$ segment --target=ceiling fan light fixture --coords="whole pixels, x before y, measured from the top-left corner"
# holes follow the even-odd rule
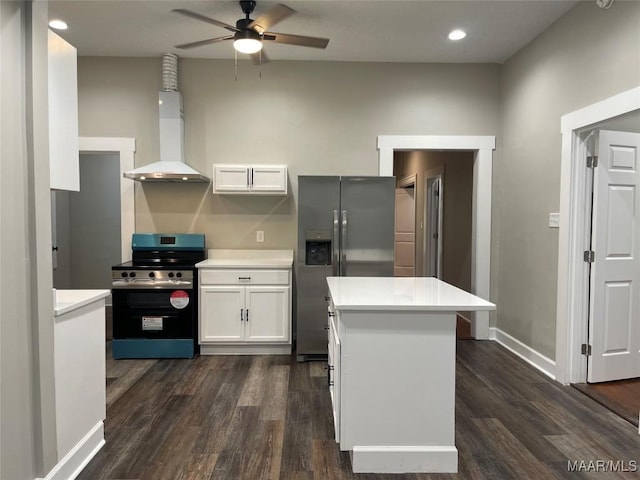
[[[453,30],[449,33],[448,38],[453,41],[461,40],[462,39],[466,37],[466,32],[460,29],[457,29]]]
[[[258,33],[252,30],[245,30],[236,32],[233,43],[234,47],[238,52],[246,54],[252,54],[257,52],[262,49],[262,42]]]

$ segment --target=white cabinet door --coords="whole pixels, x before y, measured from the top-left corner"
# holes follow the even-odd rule
[[[229,192],[248,192],[250,189],[250,167],[245,165],[214,165],[214,178],[213,183],[214,193],[218,192],[222,193]]]
[[[286,166],[270,166],[266,165],[264,166],[253,166],[251,174],[251,191],[258,192],[280,193],[287,194],[287,170]]]
[[[213,168],[213,194],[256,194],[287,195],[287,165],[240,165],[216,164]]]
[[[48,31],[48,82],[49,138],[50,178],[50,188],[62,190],[80,191],[79,158],[78,114],[77,66],[77,50],[54,32]]]
[[[200,288],[200,342],[225,342],[240,341],[244,340],[245,288],[240,286],[208,286]]]
[[[289,287],[271,286],[252,286],[246,288],[246,304],[247,318],[245,323],[246,333],[246,342],[280,342],[289,340]]]
[[[329,317],[329,386],[332,403],[335,437],[336,444],[340,442],[340,403],[341,399],[340,384],[340,366],[341,346],[336,327],[335,317]]]

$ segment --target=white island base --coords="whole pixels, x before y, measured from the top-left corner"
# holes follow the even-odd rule
[[[341,450],[350,451],[353,473],[407,473],[411,472],[454,473],[458,471],[458,453],[455,443],[455,382],[456,310],[489,310],[496,307],[492,304],[433,278],[384,278],[330,277],[328,281],[331,298],[329,318],[329,354],[330,390],[333,403],[336,438]]]

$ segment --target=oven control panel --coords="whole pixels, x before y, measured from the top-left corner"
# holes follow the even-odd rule
[[[112,288],[190,288],[193,284],[194,275],[192,270],[112,270]]]

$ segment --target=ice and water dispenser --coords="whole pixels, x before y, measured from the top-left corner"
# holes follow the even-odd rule
[[[332,265],[332,260],[331,253],[332,249],[331,230],[305,230],[305,265],[311,266],[318,265]]]

